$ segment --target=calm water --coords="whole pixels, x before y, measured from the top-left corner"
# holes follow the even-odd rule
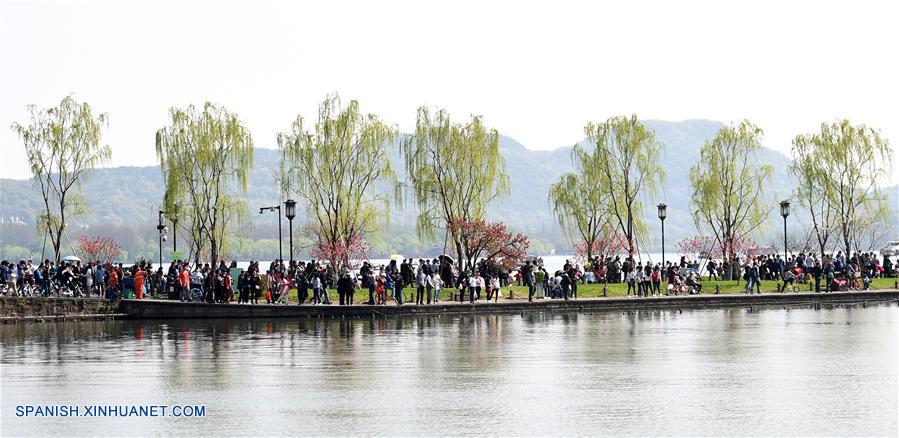
[[[223,321],[133,321],[0,326],[2,402],[0,432],[9,435],[431,435],[897,435],[897,309],[896,304],[819,310],[806,309],[669,311],[435,317],[381,320]],[[207,418],[15,418],[15,405],[34,404],[206,404]]]

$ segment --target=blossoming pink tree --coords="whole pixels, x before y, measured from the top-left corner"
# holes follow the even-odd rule
[[[87,236],[81,236],[78,241],[78,248],[85,261],[98,261],[102,263],[106,263],[111,262],[121,255],[121,248],[119,244],[111,238],[103,237],[88,238]]]

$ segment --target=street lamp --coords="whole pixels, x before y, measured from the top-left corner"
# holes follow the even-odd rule
[[[289,221],[289,254],[291,265],[294,260],[293,259],[292,231],[292,221],[295,216],[295,211],[296,203],[293,199],[289,199],[284,202],[285,210],[285,214]]]
[[[786,200],[780,201],[780,213],[784,220],[784,270],[783,274],[785,279],[785,274],[787,267],[787,218],[790,213],[790,202]]]
[[[167,226],[163,222],[163,217],[165,212],[159,209],[159,213],[157,229],[159,233],[159,253],[160,267],[162,264],[162,243],[166,240],[166,236],[163,235],[167,230]]]
[[[179,219],[179,209],[178,205],[173,205],[169,215],[173,223],[173,252],[177,252],[177,223]]]
[[[664,232],[664,222],[667,216],[667,204],[661,203],[657,205],[658,211],[658,216],[661,221],[661,236],[662,258],[662,269],[665,270],[665,255]]]
[[[271,212],[277,210],[278,212],[278,222],[279,226],[278,230],[279,238],[279,267],[281,262],[283,263],[282,235],[281,216],[281,205],[273,205],[275,206],[263,207],[259,208],[259,214],[263,214],[264,211],[268,211]]]

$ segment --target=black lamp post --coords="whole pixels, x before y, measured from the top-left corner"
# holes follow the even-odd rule
[[[160,267],[162,264],[162,243],[166,240],[166,236],[164,234],[167,230],[167,226],[163,222],[163,217],[165,212],[159,209],[159,213],[157,229],[159,233],[159,253]]]
[[[661,203],[657,205],[658,211],[658,216],[661,221],[661,236],[662,258],[662,269],[665,270],[665,254],[664,231],[664,222],[667,216],[667,204]]]
[[[289,221],[289,257],[292,265],[293,259],[292,232],[292,221],[295,216],[295,211],[296,203],[293,199],[289,199],[284,202],[285,208],[285,214]]]
[[[273,205],[275,206],[263,207],[260,208],[259,213],[261,214],[265,211],[271,212],[277,210],[278,212],[278,220],[279,228],[278,226],[279,242],[279,263],[283,263],[282,227],[281,224],[281,205]]]
[[[168,212],[173,224],[173,252],[177,252],[177,223],[179,218],[178,213],[179,213],[179,209],[177,205],[174,205],[171,212]]]
[[[784,272],[782,273],[785,278],[785,274],[787,267],[787,256],[788,258],[787,249],[787,218],[790,213],[790,202],[786,200],[780,202],[780,213],[784,220]]]

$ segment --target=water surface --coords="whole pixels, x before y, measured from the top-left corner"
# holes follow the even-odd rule
[[[0,431],[4,435],[486,435],[897,435],[897,308],[895,304],[824,309],[746,309],[455,316],[362,320],[121,321],[1,326]],[[15,405],[48,404],[205,404],[206,418],[15,418]]]

